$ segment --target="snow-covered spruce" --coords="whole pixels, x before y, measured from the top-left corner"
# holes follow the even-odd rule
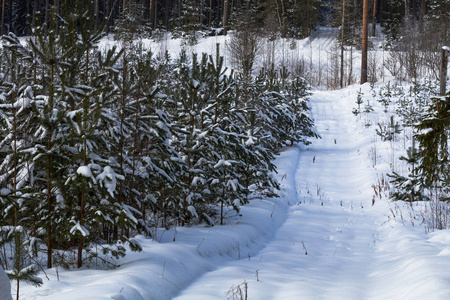
[[[292,83],[285,67],[280,73],[274,68],[262,72],[257,76],[236,74],[225,67],[225,61],[218,50],[215,56],[180,53],[176,60],[167,56],[156,60],[148,49],[124,39],[121,46],[99,51],[98,44],[103,35],[102,28],[96,28],[79,1],[74,7],[81,10],[78,14],[62,12],[57,25],[52,18],[47,33],[35,27],[24,45],[12,34],[4,38],[4,51],[9,59],[2,62],[7,73],[0,78],[1,166],[0,181],[9,192],[1,197],[1,217],[13,225],[17,223],[23,225],[25,243],[31,245],[29,255],[47,265],[70,267],[97,264],[99,259],[104,267],[115,266],[114,260],[124,254],[134,235],[141,233],[149,236],[153,228],[205,222],[211,225],[225,222],[230,209],[237,212],[252,199],[265,196],[276,196],[279,185],[272,175],[276,169],[273,160],[281,147],[297,142],[308,143],[307,137],[315,137],[307,103],[308,84],[297,76]]]

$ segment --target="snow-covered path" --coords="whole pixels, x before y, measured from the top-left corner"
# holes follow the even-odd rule
[[[284,193],[293,198],[289,201],[296,204],[290,207],[287,219],[271,242],[255,256],[232,262],[202,277],[180,294],[180,299],[198,299],[198,295],[207,292],[208,296],[222,297],[231,286],[239,284],[245,280],[249,281],[248,292],[254,299],[303,299],[307,298],[340,299],[362,299],[367,298],[370,273],[374,264],[374,248],[377,237],[377,226],[372,216],[365,212],[364,206],[371,206],[370,192],[371,180],[362,176],[362,170],[368,167],[358,147],[365,142],[352,127],[357,125],[345,105],[340,105],[339,98],[326,93],[317,92],[311,100],[314,114],[321,117],[316,122],[317,128],[322,138],[300,151],[296,149],[288,149],[293,155],[284,155],[285,162],[279,160],[281,174],[293,168],[294,174],[287,174],[282,178],[288,182],[284,186]],[[297,167],[291,168],[294,163]]]
[[[176,299],[224,299],[238,292],[238,287],[244,294],[246,281],[248,299],[449,299],[448,281],[443,280],[438,271],[430,274],[424,266],[433,262],[431,257],[438,254],[431,246],[428,251],[424,251],[424,242],[415,250],[420,234],[409,232],[407,228],[387,226],[387,212],[391,204],[384,202],[372,204],[374,171],[367,156],[367,149],[371,139],[363,136],[363,130],[356,122],[342,93],[316,92],[311,101],[318,131],[323,138],[306,147],[287,149],[278,162],[283,188],[282,193],[291,204],[286,219],[273,238],[257,255],[244,257],[239,260],[231,261],[202,276],[181,292]],[[396,234],[399,242],[405,232],[412,244],[404,243],[396,246]],[[411,257],[422,261],[417,264]]]

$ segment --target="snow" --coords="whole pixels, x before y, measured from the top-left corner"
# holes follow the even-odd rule
[[[10,281],[2,267],[1,265],[0,268],[0,299],[5,300],[12,300],[11,292],[11,288]]]
[[[125,179],[123,175],[120,175],[114,172],[114,170],[109,166],[105,166],[103,172],[99,174],[96,178],[96,179],[100,184],[100,185],[105,187],[110,195],[112,196],[110,197],[114,197],[114,192],[116,188],[117,184],[117,180],[123,180]]]
[[[232,165],[231,161],[227,160],[220,159],[216,165],[214,165],[214,168],[217,169],[223,166],[226,166],[227,167]]]
[[[78,230],[82,235],[84,237],[89,236],[89,231],[83,226],[78,222],[71,228],[70,233],[70,234],[75,235]]]
[[[245,143],[247,146],[254,145],[255,143],[254,138],[250,135],[248,139]]]
[[[84,177],[91,178],[94,180],[95,180],[92,173],[90,168],[87,166],[79,166],[77,170],[77,174],[78,174]]]
[[[421,135],[425,135],[432,132],[433,132],[433,128],[426,128],[428,129],[424,129],[418,132],[420,133],[417,133]]]
[[[1,188],[0,191],[0,195],[5,196],[9,195],[11,192],[9,189],[5,188]]]
[[[200,226],[175,228],[169,230],[159,229],[153,240],[140,236],[134,239],[143,247],[143,252],[129,254],[119,261],[120,267],[110,271],[95,270],[59,271],[59,282],[54,268],[46,272],[50,279],[40,288],[25,287],[23,299],[218,299],[226,299],[226,293],[246,281],[249,299],[446,299],[450,297],[450,232],[446,230],[427,234],[425,226],[418,220],[414,223],[406,217],[409,208],[383,200],[377,200],[372,207],[373,183],[379,172],[367,158],[373,144],[367,131],[351,113],[356,97],[356,86],[340,91],[330,92],[316,91],[311,99],[312,111],[321,139],[308,146],[298,145],[285,149],[276,161],[281,189],[279,198],[255,200],[241,207],[240,216],[230,216],[228,225],[210,227]],[[384,164],[380,164],[376,167],[382,169]],[[400,217],[402,210],[405,216]]]
[[[279,198],[254,199],[240,208],[239,214],[229,212],[225,225],[159,228],[151,239],[139,235],[132,240],[142,247],[142,252],[129,254],[116,262],[120,267],[110,270],[83,269],[79,270],[46,269],[48,278],[40,289],[24,284],[21,288],[21,299],[31,300],[36,299],[224,299],[238,289],[247,289],[248,299],[378,299],[438,300],[450,298],[450,230],[443,230],[429,233],[430,229],[417,212],[419,208],[402,202],[391,202],[385,197],[374,197],[374,189],[381,178],[394,164],[385,157],[397,155],[395,145],[379,141],[374,134],[374,126],[365,128],[365,120],[376,124],[377,114],[370,120],[352,114],[358,92],[361,87],[365,104],[370,93],[370,84],[352,86],[338,91],[315,91],[310,101],[312,108],[311,116],[316,122],[317,132],[322,138],[307,146],[297,145],[284,149],[276,160],[280,185]],[[323,33],[298,42],[297,55],[306,58],[310,55],[312,60],[331,47],[335,39],[336,30],[323,28]],[[113,195],[117,179],[123,179],[106,166],[97,179]],[[178,40],[166,40],[157,46],[152,43],[153,53],[163,53],[167,48],[175,58],[180,45]],[[216,41],[225,44],[225,37],[217,37],[202,41],[192,51],[214,53]],[[83,176],[92,177],[89,167],[80,167],[77,172]],[[72,230],[84,231],[78,223]],[[189,205],[188,210],[195,216],[196,211]],[[217,167],[227,165],[224,159]],[[104,40],[103,47],[112,41]],[[251,137],[246,143],[254,143]]]
[[[187,208],[188,210],[191,214],[192,215],[198,218],[198,215],[194,207],[192,206],[188,206]]]

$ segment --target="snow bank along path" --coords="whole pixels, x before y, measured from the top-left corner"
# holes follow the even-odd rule
[[[178,299],[223,299],[238,288],[245,290],[244,281],[247,281],[247,299],[450,299],[448,247],[442,252],[418,228],[388,221],[387,215],[392,204],[382,200],[372,206],[374,171],[366,154],[370,143],[370,137],[364,137],[364,132],[351,113],[351,108],[354,103],[354,92],[347,92],[352,97],[346,97],[340,92],[316,92],[311,101],[318,131],[323,138],[299,151],[294,148],[286,150],[278,160],[284,195],[291,205],[286,219],[274,237],[257,255],[228,263],[206,274],[180,293]],[[448,246],[448,232],[436,238],[439,244],[446,240]],[[444,252],[448,257],[438,259]]]

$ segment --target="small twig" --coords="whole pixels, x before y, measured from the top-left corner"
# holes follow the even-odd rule
[[[276,204],[274,204],[274,206],[270,215],[270,217],[273,217],[273,214],[276,207]]]
[[[239,242],[237,243],[238,247],[238,260],[240,260],[240,243]]]
[[[201,241],[197,247],[197,249],[199,249],[205,239],[205,236]]]
[[[302,240],[302,244],[305,252],[305,255],[308,255],[306,247],[304,242]]]
[[[44,274],[47,280],[50,281],[49,276],[48,278],[47,274],[44,269],[34,258],[30,256],[30,258],[38,267]],[[59,282],[59,277],[58,280]]]

